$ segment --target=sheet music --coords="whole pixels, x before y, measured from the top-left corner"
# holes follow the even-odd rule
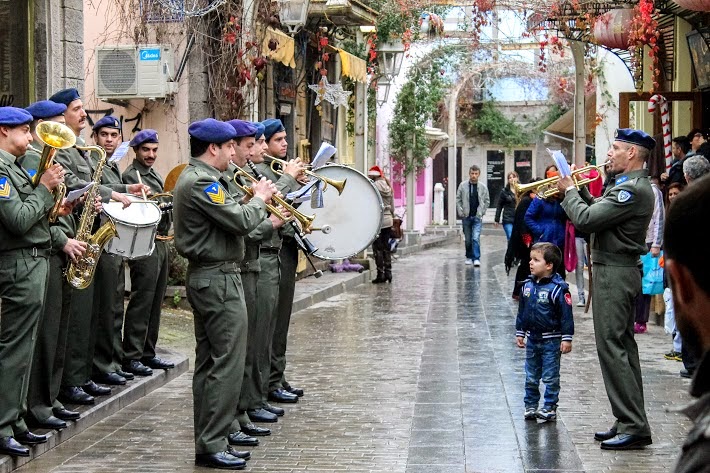
[[[337,153],[337,148],[333,147],[330,143],[323,142],[320,148],[315,157],[311,162],[312,170],[315,170],[325,165],[328,160]]]
[[[71,203],[77,200],[87,192],[93,185],[93,183],[89,183],[91,184],[88,184],[84,187],[80,189],[74,190],[69,192],[66,198],[67,203]]]
[[[571,176],[571,169],[563,153],[559,150],[554,150],[546,149],[553,159],[558,170],[560,177],[567,177]]]
[[[121,160],[127,154],[129,147],[129,142],[124,140],[114,152],[112,156],[108,159],[109,163],[113,163]]]

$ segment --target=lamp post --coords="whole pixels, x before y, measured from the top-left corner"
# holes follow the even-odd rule
[[[391,80],[399,74],[402,64],[404,56],[404,44],[400,41],[389,41],[378,45],[376,50],[377,54],[379,67],[382,74]]]
[[[377,97],[376,99],[378,106],[384,105],[388,100],[391,84],[389,80],[386,76],[382,76],[378,78],[376,83],[377,89]]]
[[[286,26],[290,35],[293,35],[299,31],[307,22],[308,9],[310,4],[310,0],[278,0],[280,5],[279,18],[282,25]]]

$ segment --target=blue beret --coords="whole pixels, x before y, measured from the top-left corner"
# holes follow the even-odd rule
[[[144,143],[159,143],[157,131],[152,129],[146,129],[137,133],[132,139],[129,144],[130,147],[135,147],[139,146]]]
[[[27,124],[33,121],[33,116],[27,111],[25,109],[8,106],[6,107],[0,107],[0,125],[13,127]]]
[[[91,130],[96,131],[102,128],[111,128],[120,130],[121,126],[119,120],[115,117],[111,115],[101,117],[93,126]]]
[[[50,100],[43,100],[34,103],[24,109],[32,115],[35,120],[51,118],[62,115],[67,110],[67,106],[63,104],[54,102]]]
[[[260,122],[252,122],[252,123],[256,128],[255,138],[259,139],[260,138],[265,134],[265,126]]]
[[[233,127],[236,133],[236,137],[240,138],[243,137],[254,137],[256,132],[256,128],[251,122],[235,119],[227,122]]]
[[[270,140],[273,135],[279,132],[285,131],[285,128],[281,120],[277,119],[267,119],[262,122],[265,128],[264,136],[267,141]]]
[[[68,88],[55,93],[48,99],[54,102],[63,104],[68,106],[72,102],[80,98],[78,90],[74,88]]]
[[[615,132],[615,141],[620,141],[640,146],[652,151],[657,142],[648,134],[642,131],[628,128],[618,129]]]
[[[210,118],[206,119],[194,122],[189,126],[188,131],[189,135],[195,138],[208,143],[223,143],[237,137],[235,129],[230,124]]]

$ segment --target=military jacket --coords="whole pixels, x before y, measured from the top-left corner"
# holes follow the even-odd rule
[[[255,164],[256,167],[263,176],[275,183],[276,187],[284,196],[289,193],[301,187],[301,185],[291,176],[285,173],[281,175],[275,174],[269,164],[263,163]],[[294,230],[290,224],[282,226],[278,234],[274,233],[270,242],[264,241],[261,247],[281,247],[281,237],[284,236],[294,237]]]
[[[138,180],[137,173],[140,173],[142,183],[150,188],[153,194],[163,193],[164,187],[164,181],[160,174],[151,167],[147,167],[139,161],[135,159],[122,174],[122,179],[125,184],[138,184]],[[158,228],[158,234],[164,236],[168,234],[172,221],[172,211],[163,212]],[[166,202],[165,198],[160,201]]]
[[[256,196],[243,206],[226,190],[229,186],[227,180],[220,171],[199,159],[191,158],[188,165],[179,177],[174,190],[174,229],[176,250],[193,264],[206,265],[230,261],[241,262],[244,257],[244,242],[242,237],[247,235],[266,218],[265,202]]]
[[[34,186],[29,175],[16,161],[16,157],[5,151],[0,149],[0,252],[18,249],[27,249],[35,247],[39,249],[51,249],[51,241],[48,218],[48,211],[52,208],[54,201],[53,195],[44,185]]]
[[[37,141],[33,141],[31,145],[33,149],[28,149],[26,153],[22,157],[17,158],[17,162],[25,169],[32,179],[37,174],[39,165],[41,160],[41,155],[34,150],[43,151],[44,147],[44,143]]]
[[[695,373],[690,393],[699,399],[688,406],[681,411],[693,421],[694,425],[683,445],[682,451],[675,469],[675,473],[710,472],[710,352],[706,352]]]
[[[82,188],[93,181],[93,176],[95,172],[98,159],[96,161],[88,156],[88,152],[85,153],[87,157],[85,159],[83,152],[74,147],[66,149],[57,150],[54,160],[63,166],[68,171],[65,175],[65,183],[68,189],[73,190]],[[99,191],[103,202],[109,202],[112,190],[100,184]],[[81,137],[77,137],[77,145],[84,146],[85,142]]]
[[[585,188],[583,191],[571,190],[565,196],[562,206],[575,227],[580,231],[591,234],[591,254],[593,262],[615,266],[635,266],[639,264],[639,256],[648,252],[645,242],[647,229],[654,209],[654,195],[646,170],[637,170],[616,176],[615,181],[606,188],[602,197],[594,199]]]

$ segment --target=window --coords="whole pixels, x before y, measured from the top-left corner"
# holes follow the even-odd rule
[[[0,106],[12,106],[24,107],[30,104],[30,93],[29,80],[32,55],[28,53],[29,38],[28,33],[28,6],[25,0],[0,0]]]

